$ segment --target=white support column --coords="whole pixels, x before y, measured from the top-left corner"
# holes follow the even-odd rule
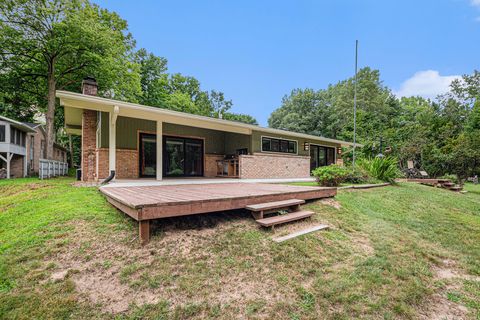
[[[7,173],[7,179],[10,179],[11,177],[11,160],[13,157],[13,153],[6,152],[8,153],[6,155],[7,159],[6,157]]]
[[[161,121],[157,121],[156,132],[156,179],[158,180],[162,180],[163,176],[163,122]]]
[[[119,107],[118,106],[114,106],[113,112],[110,112],[109,123],[109,173],[113,172],[111,171],[116,171],[116,122],[119,111]]]

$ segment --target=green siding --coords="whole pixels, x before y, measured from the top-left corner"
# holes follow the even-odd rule
[[[205,139],[205,153],[210,154],[225,154],[225,133],[221,131],[200,128],[187,126],[179,125],[168,123],[163,123],[163,134],[166,135],[196,137]]]
[[[134,118],[122,117],[118,116],[116,124],[116,131],[117,149],[137,149],[138,131],[156,132],[156,122],[147,120],[138,119]],[[108,148],[109,142],[109,133],[108,126],[109,124],[108,113],[102,112],[101,117],[101,147]]]
[[[251,137],[248,135],[239,134],[233,133],[225,133],[225,154],[235,154],[236,150],[239,149],[247,148],[249,153],[251,152]]]
[[[298,155],[309,156],[309,151],[304,151],[304,144],[305,142],[327,146],[338,147],[340,146],[337,144],[326,142],[319,139],[318,140],[314,139],[307,139],[291,136],[274,134],[266,132],[256,131],[252,131],[252,148],[253,152],[262,152],[261,147],[261,137],[264,136],[289,140],[293,140],[298,141],[297,147],[298,151]]]

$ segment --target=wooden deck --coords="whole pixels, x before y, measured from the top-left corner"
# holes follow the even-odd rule
[[[100,191],[105,195],[110,203],[139,222],[140,236],[143,242],[148,241],[149,229],[149,220],[162,218],[229,210],[242,209],[249,205],[282,200],[295,199],[309,200],[336,196],[337,188],[327,188],[255,183],[231,183],[227,184],[217,183],[215,184],[201,184],[154,186],[110,187],[101,187]]]

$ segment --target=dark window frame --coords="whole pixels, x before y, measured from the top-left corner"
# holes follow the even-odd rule
[[[337,163],[336,162],[337,157],[336,153],[337,147],[322,145],[311,143],[310,146],[311,170],[313,170],[319,167],[326,166]],[[317,151],[317,155],[316,159],[312,158],[312,153],[313,155],[315,148]],[[330,152],[333,157],[332,161],[329,161],[329,157],[328,153]],[[323,153],[323,161],[324,162],[320,163],[320,154]]]
[[[6,142],[6,125],[2,124],[0,124],[0,142]]]
[[[11,144],[15,144],[16,134],[16,128],[15,128],[11,126],[10,127],[10,142]]]
[[[280,138],[276,138],[272,137],[262,136],[261,139],[261,148],[262,152],[282,153],[285,154],[298,154],[298,141]],[[264,147],[269,146],[266,148]]]

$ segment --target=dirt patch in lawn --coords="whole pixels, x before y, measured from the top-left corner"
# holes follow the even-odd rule
[[[17,185],[13,184],[13,185],[4,186],[0,187],[0,191],[2,195],[3,196],[7,197],[8,196],[13,196],[18,195],[22,193],[33,191],[39,189],[44,189],[53,187],[43,183],[29,183],[27,184]]]
[[[333,198],[324,198],[318,201],[321,202],[319,203],[333,207],[336,209],[341,209],[341,205],[338,201]]]
[[[467,274],[458,268],[455,261],[450,259],[446,259],[442,261],[440,266],[434,266],[433,271],[436,278],[442,280],[448,280],[457,279],[473,281],[480,281],[480,277],[472,275]]]
[[[353,234],[352,237],[352,244],[356,247],[363,253],[368,256],[370,256],[374,254],[374,248],[369,237],[363,234]]]
[[[81,299],[87,302],[100,305],[103,311],[116,314],[128,311],[130,305],[152,304],[167,300],[170,308],[180,307],[188,302],[220,303],[224,305],[238,306],[240,310],[251,301],[261,300],[273,304],[288,298],[278,286],[267,267],[256,274],[233,267],[227,272],[223,272],[213,278],[203,271],[199,274],[193,271],[196,263],[204,263],[206,269],[225,268],[217,254],[212,253],[216,240],[227,232],[239,229],[243,231],[254,230],[259,228],[252,219],[244,214],[224,214],[204,215],[202,220],[198,217],[184,217],[170,220],[166,219],[154,224],[152,241],[142,248],[138,243],[135,231],[115,230],[106,234],[96,232],[91,222],[76,221],[70,234],[74,235],[67,245],[60,248],[47,264],[54,263],[56,267],[50,270],[51,276],[50,281],[58,281],[69,280],[73,281]]]
[[[425,307],[420,310],[419,314],[419,318],[426,320],[452,320],[467,319],[467,315],[468,311],[466,307],[455,303],[449,300],[442,294],[434,294],[427,302]]]
[[[445,286],[431,296],[420,310],[419,313],[421,319],[447,320],[454,319],[467,319],[468,309],[462,305],[449,300],[447,297],[447,291],[458,291],[461,287],[461,280],[469,280],[480,281],[480,277],[471,276],[458,269],[454,260],[446,259],[432,268],[434,279],[447,282]]]

